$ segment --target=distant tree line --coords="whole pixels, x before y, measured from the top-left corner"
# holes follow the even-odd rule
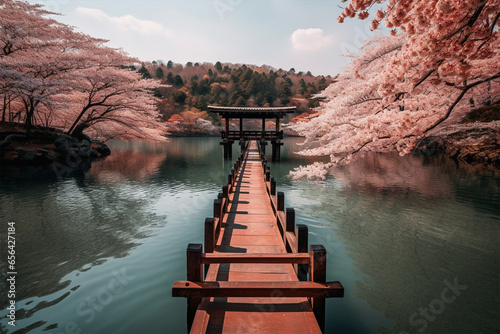
[[[287,71],[280,69],[276,70],[268,66],[260,66],[220,63],[195,63],[189,62],[184,65],[175,63],[169,60],[166,64],[160,61],[144,64],[138,71],[146,78],[153,78],[158,79],[171,87],[157,89],[156,96],[160,99],[159,108],[160,113],[167,119],[176,114],[182,114],[191,111],[198,113],[206,111],[208,105],[263,107],[297,106],[299,113],[307,112],[318,105],[318,101],[308,99],[325,88],[334,80],[329,76],[313,76],[311,72],[296,72],[293,68]],[[218,121],[217,116],[204,113],[211,121]]]

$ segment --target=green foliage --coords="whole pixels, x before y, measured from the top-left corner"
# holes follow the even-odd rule
[[[288,71],[280,69],[276,70],[263,66],[222,64],[219,60],[215,65],[188,62],[184,68],[180,65],[169,61],[166,66],[168,73],[164,75],[166,82],[172,86],[163,92],[163,96],[159,96],[161,100],[160,107],[163,114],[168,118],[173,114],[191,110],[195,108],[205,112],[208,105],[233,106],[254,106],[258,107],[296,105],[302,113],[309,111],[308,106],[314,107],[318,105],[317,101],[306,100],[312,95],[327,87],[332,81],[331,77],[313,76],[309,73],[305,77],[301,72],[297,74],[293,68]],[[158,64],[150,69],[158,78],[162,78],[163,69]],[[209,115],[217,121],[217,115]]]
[[[182,91],[177,91],[173,93],[173,98],[175,103],[184,104],[186,99],[187,99],[187,95]]]
[[[215,68],[217,72],[222,73],[222,65],[218,60],[215,65]]]
[[[184,84],[184,82],[181,76],[180,75],[176,75],[174,78],[173,82],[174,86],[179,87],[183,86]]]
[[[147,79],[151,79],[152,78],[149,72],[143,64],[142,66],[139,70],[139,71],[137,72],[141,74],[143,78]]]
[[[164,72],[162,68],[160,67],[159,66],[156,70],[156,78],[161,79],[164,77]]]
[[[174,84],[174,77],[172,73],[173,72],[168,72],[168,73],[166,77],[168,83],[173,84]]]

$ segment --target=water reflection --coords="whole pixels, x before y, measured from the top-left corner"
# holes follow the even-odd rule
[[[72,272],[84,272],[103,263],[109,259],[126,257],[141,240],[154,234],[156,229],[166,223],[166,218],[158,215],[150,211],[150,202],[155,196],[154,191],[149,191],[138,185],[120,182],[102,182],[104,175],[97,179],[98,172],[87,177],[70,179],[60,182],[56,180],[39,181],[37,185],[19,180],[3,184],[0,193],[0,222],[12,221],[16,223],[16,261],[18,274],[16,283],[18,290],[16,301],[26,300],[25,308],[17,310],[17,320],[28,318],[40,310],[61,302],[70,294],[70,281],[62,279]],[[8,303],[5,275],[7,271],[5,266],[6,248],[2,247],[1,253],[2,265],[2,277],[0,284],[2,295],[0,306],[3,310]],[[49,296],[55,293],[53,299],[32,302],[40,296]],[[143,167],[131,178],[136,179],[145,175]],[[5,229],[1,229],[0,236],[2,240],[6,240]],[[109,165],[102,161],[104,174]],[[111,161],[108,163],[116,167],[121,164]]]
[[[305,197],[317,202],[308,207],[307,213],[331,223],[337,239],[343,244],[356,269],[355,295],[393,321],[393,326],[380,326],[378,331],[384,333],[416,332],[441,333],[469,333],[474,332],[493,333],[498,328],[499,312],[499,279],[500,275],[498,242],[500,214],[499,209],[499,176],[487,171],[471,174],[448,159],[430,162],[422,156],[400,156],[375,154],[331,171],[334,177],[305,193]],[[468,287],[456,296],[453,303],[440,303],[441,292],[450,285],[456,284]],[[435,314],[428,310],[434,306]],[[425,312],[430,312],[427,319]]]
[[[368,193],[372,196],[382,195],[388,192],[394,193],[390,198],[395,198],[397,193],[400,196],[407,196],[409,192],[416,193],[427,198],[445,198],[449,197],[452,191],[450,181],[453,176],[447,170],[443,170],[440,164],[431,164],[423,165],[423,157],[416,155],[409,155],[401,158],[397,153],[389,153],[383,154],[371,153],[357,160],[346,166],[341,166],[331,169],[330,173],[337,179],[341,181],[344,186],[354,191],[362,193]]]
[[[88,291],[107,283],[106,277],[92,276],[92,284],[72,283],[78,276],[99,267],[107,267],[106,263],[116,259],[127,258],[136,247],[152,237],[172,218],[176,222],[186,223],[195,200],[210,208],[209,200],[205,205],[200,193],[210,191],[215,194],[227,177],[227,170],[232,163],[222,161],[218,138],[203,139],[173,139],[166,143],[128,142],[115,141],[108,143],[113,152],[108,158],[93,163],[88,173],[77,173],[62,180],[55,177],[50,169],[4,169],[0,181],[0,221],[16,221],[18,245],[16,250],[19,276],[16,283],[19,289],[16,299],[18,303],[17,317],[23,332],[46,330],[58,332],[69,319],[60,319],[61,323],[46,323],[45,309],[60,310],[61,305],[74,302],[73,294],[78,294],[77,300],[82,300],[81,290]],[[8,300],[6,293],[6,247],[1,249],[0,270],[1,276],[0,285],[2,295],[0,307],[4,310]],[[0,331],[6,331],[4,319],[5,311],[1,312]],[[140,290],[142,295],[150,295],[149,287],[143,284]],[[156,268],[147,276],[149,281],[155,281]],[[137,301],[137,292],[132,291],[123,296],[133,296]],[[5,230],[0,230],[0,238],[6,239]],[[107,313],[113,314],[113,310],[108,308]]]
[[[231,163],[223,160],[218,138],[173,138],[168,143],[110,142],[113,154],[103,161],[94,162],[88,173],[59,180],[32,171],[28,174],[0,178],[0,221],[15,221],[18,235],[18,301],[21,332],[38,333],[42,331],[57,333],[64,331],[64,323],[76,321],[85,332],[96,333],[122,332],[173,333],[185,332],[185,300],[170,298],[170,285],[185,275],[185,246],[191,242],[203,242],[203,219],[212,213],[213,200],[226,180]],[[350,333],[384,333],[417,332],[423,328],[422,319],[426,321],[425,333],[498,332],[499,306],[499,228],[500,176],[489,170],[466,170],[447,159],[410,156],[375,155],[334,170],[333,176],[322,182],[293,181],[287,178],[288,171],[301,164],[308,163],[307,159],[293,154],[301,138],[286,139],[281,162],[271,166],[280,191],[285,191],[286,205],[297,208],[297,222],[309,224],[310,243],[324,243],[328,251],[328,278],[342,281],[346,288],[346,298],[328,302],[327,330]],[[75,312],[81,303],[98,294],[112,279],[112,272],[123,268],[137,279],[89,324]],[[452,282],[468,287],[431,322],[421,316],[418,309],[436,305],[447,282]],[[5,320],[5,247],[0,255],[2,293],[0,317]],[[6,229],[1,229],[0,237],[4,241]],[[234,144],[234,157],[240,149]],[[417,311],[412,323],[409,319]]]
[[[165,153],[146,153],[135,150],[126,150],[114,149],[110,156],[103,160],[94,162],[90,171],[89,172],[89,176],[94,177],[101,183],[119,183],[125,180],[141,181],[145,181],[151,178],[157,172],[160,165],[164,162],[167,157]]]

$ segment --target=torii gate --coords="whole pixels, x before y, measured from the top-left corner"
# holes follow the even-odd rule
[[[294,113],[296,110],[296,106],[290,107],[233,107],[208,106],[209,111],[218,113],[225,120],[225,130],[221,132],[222,142],[224,153],[224,158],[232,158],[232,145],[235,140],[240,140],[240,145],[247,140],[259,140],[264,151],[268,141],[272,142],[272,161],[280,161],[280,146],[282,146],[283,132],[280,128],[280,120],[288,113]],[[243,131],[243,119],[262,119],[262,131]],[[266,131],[265,124],[266,119],[273,119],[276,123],[276,127],[275,131]],[[239,119],[239,131],[230,131],[229,124],[231,119]]]

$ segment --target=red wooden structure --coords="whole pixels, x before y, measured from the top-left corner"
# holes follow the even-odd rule
[[[289,113],[293,113],[297,110],[295,106],[291,107],[232,107],[208,106],[208,111],[218,113],[224,119],[225,127],[224,131],[221,131],[222,142],[225,158],[232,158],[232,145],[236,139],[243,145],[246,140],[259,140],[264,150],[268,140],[272,142],[272,158],[274,162],[280,160],[280,146],[283,145],[281,141],[283,138],[283,132],[280,128],[280,120]],[[262,131],[252,131],[244,130],[244,119],[262,119]],[[239,119],[239,130],[231,131],[229,126],[231,119]],[[266,130],[266,119],[274,120],[276,125],[275,130]]]
[[[188,330],[192,333],[320,333],[324,331],[325,315],[325,297],[343,297],[344,290],[340,282],[326,282],[326,249],[321,245],[311,245],[308,250],[308,230],[306,225],[295,224],[295,211],[291,208],[285,208],[284,194],[276,190],[276,185],[258,142],[252,140],[245,148],[228,177],[228,183],[222,187],[222,191],[214,202],[214,216],[205,220],[205,248],[203,253],[202,244],[189,244],[187,251],[187,281],[175,281],[172,291],[173,297],[187,297],[187,316]]]

